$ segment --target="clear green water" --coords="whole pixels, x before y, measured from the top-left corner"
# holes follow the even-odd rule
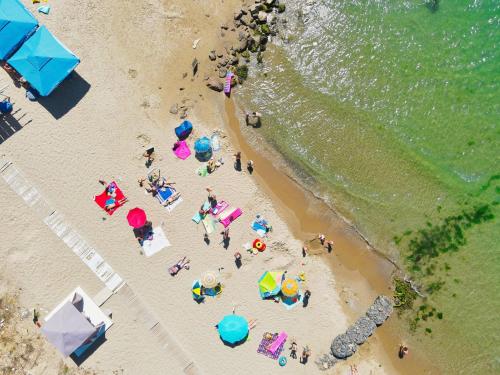
[[[338,1],[319,0],[308,6],[302,1],[289,2],[285,17],[289,19],[281,40],[265,54],[265,63],[251,70],[251,77],[240,93],[248,106],[265,113],[264,126],[260,131],[285,156],[316,179],[318,188],[339,210],[356,224],[378,248],[403,264],[399,249],[392,240],[393,236],[425,226],[426,221],[436,222],[444,216],[458,214],[465,206],[499,201],[498,182],[482,192],[481,188],[492,176],[500,173],[500,1],[440,1],[438,10],[432,11],[419,1]],[[417,334],[414,338],[448,374],[500,373],[500,225],[498,219],[474,227],[466,232],[467,244],[457,253],[445,257],[452,270],[441,273],[446,282],[442,291],[432,296],[432,302],[445,314],[442,321],[431,323],[432,335]],[[493,210],[498,217],[500,212],[497,205]]]

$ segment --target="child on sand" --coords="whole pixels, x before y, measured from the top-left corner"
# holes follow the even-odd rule
[[[297,345],[295,340],[293,338],[291,345],[289,349],[290,349],[290,357],[294,359],[298,358],[297,357],[297,353],[296,355],[297,349]]]
[[[307,345],[306,347],[304,347],[302,354],[299,361],[303,364],[305,365],[307,363],[308,359],[311,354],[311,351]]]

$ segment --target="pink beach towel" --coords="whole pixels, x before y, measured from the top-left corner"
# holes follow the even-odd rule
[[[219,201],[216,206],[210,209],[210,213],[215,217],[217,216],[228,207],[229,207],[229,204],[227,202],[223,201]]]
[[[227,227],[242,214],[242,210],[239,208],[237,208],[230,214],[220,221],[226,229],[226,227]]]
[[[287,335],[285,332],[281,332],[277,338],[269,345],[268,350],[268,351],[274,355],[279,348],[286,340],[288,336]]]
[[[185,141],[184,140],[182,141],[177,141],[174,145],[173,149],[173,153],[179,158],[183,160],[187,159],[191,154],[189,147]]]
[[[230,94],[231,90],[231,84],[232,78],[234,74],[232,72],[228,72],[225,79],[224,89],[224,93],[226,94]]]

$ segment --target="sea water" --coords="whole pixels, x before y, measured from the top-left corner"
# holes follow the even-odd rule
[[[318,0],[287,2],[286,21],[273,45],[265,52],[263,64],[254,64],[249,79],[240,91],[242,99],[248,109],[262,111],[264,126],[259,130],[275,148],[303,172],[314,178],[316,190],[359,228],[376,247],[405,267],[404,249],[392,239],[407,231],[414,231],[480,204],[488,204],[497,217],[499,198],[498,177],[500,170],[500,2],[495,0],[475,1],[441,1],[428,4],[422,1],[376,1]],[[431,333],[418,329],[412,338],[445,372],[456,374],[491,373],[500,372],[500,226],[497,218],[466,230],[466,244],[453,254],[444,254],[447,266],[445,271],[436,271],[445,284],[432,298],[432,302],[443,314],[443,319],[426,324]]]

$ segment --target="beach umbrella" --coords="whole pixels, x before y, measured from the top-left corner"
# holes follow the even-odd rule
[[[277,280],[278,272],[274,272],[274,273],[266,271],[260,278],[258,281],[259,289],[260,294],[263,299],[273,296],[277,295],[280,291],[280,284]]]
[[[208,288],[210,289],[214,288],[219,284],[217,276],[215,272],[211,271],[207,271],[202,275],[201,282],[204,288]]]
[[[229,344],[236,344],[240,342],[245,339],[248,335],[249,331],[248,321],[243,317],[238,315],[233,314],[231,315],[227,315],[219,322],[217,326],[218,330],[220,336],[223,341]]]
[[[36,91],[42,96],[48,96],[76,67],[79,64],[80,60],[52,34],[48,30],[45,26],[41,26],[21,47],[7,62],[21,75],[25,78]]]
[[[146,221],[146,216],[145,211],[137,207],[130,210],[127,215],[127,220],[130,226],[134,228],[140,228],[145,225]]]
[[[201,286],[200,280],[195,280],[192,286],[192,291],[193,299],[198,300],[203,299],[202,291]]]
[[[297,296],[298,294],[298,284],[296,280],[289,278],[284,280],[281,286],[281,291],[284,296],[289,298],[293,298]]]
[[[0,60],[6,60],[38,26],[38,22],[34,16],[29,11],[19,0],[0,0]]]
[[[211,143],[210,139],[206,137],[203,137],[196,140],[194,145],[194,149],[196,154],[196,158],[201,161],[205,161],[209,160],[212,156],[212,150]]]

